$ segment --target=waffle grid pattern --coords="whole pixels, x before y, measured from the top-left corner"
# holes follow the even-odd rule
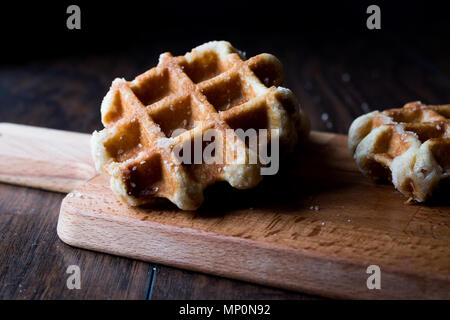
[[[252,151],[235,135],[232,144],[227,143],[225,148],[219,152],[236,155],[231,162],[220,164],[182,164],[174,154],[174,148],[190,143],[210,128],[225,134],[226,129],[277,129],[281,146],[290,151],[295,145],[299,137],[307,135],[309,128],[308,120],[300,109],[292,91],[278,86],[283,82],[282,65],[273,55],[262,54],[245,61],[242,54],[226,41],[205,43],[184,56],[174,57],[169,53],[161,54],[158,66],[140,75],[130,82],[120,79],[114,81],[101,106],[102,121],[106,129],[92,134],[92,153],[97,170],[111,175],[111,189],[124,201],[131,205],[139,205],[153,202],[159,198],[167,198],[183,210],[195,210],[203,201],[203,190],[209,185],[220,180],[228,181],[234,188],[252,188],[261,180],[260,164],[247,164]],[[239,155],[246,157],[239,160]]]
[[[419,102],[412,102],[399,109],[391,109],[381,112],[375,111],[357,118],[352,124],[349,131],[349,147],[360,169],[364,174],[377,180],[390,179],[398,190],[411,200],[422,202],[431,196],[432,192],[444,181],[448,181],[450,174],[450,105],[427,106]]]

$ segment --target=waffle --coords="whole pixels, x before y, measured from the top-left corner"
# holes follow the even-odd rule
[[[349,130],[349,147],[360,169],[364,174],[377,180],[390,179],[396,188],[411,201],[424,202],[440,184],[446,185],[449,180],[450,170],[450,105],[427,106],[419,102],[407,103],[403,108],[386,110],[382,112],[375,111],[361,116],[354,121]]]
[[[187,164],[180,162],[173,150],[192,143],[194,138],[200,136],[208,129],[225,134],[228,129],[278,129],[270,138],[278,138],[280,149],[288,152],[293,149],[300,138],[306,137],[309,131],[309,121],[300,108],[292,92],[280,86],[283,81],[282,65],[277,58],[269,54],[261,54],[246,60],[243,54],[224,41],[213,41],[199,46],[183,56],[174,57],[169,53],[160,54],[158,65],[130,81],[115,78],[101,105],[102,122],[106,129],[93,133],[91,143],[93,159],[97,170],[109,174],[112,190],[121,200],[133,206],[156,202],[162,198],[168,199],[183,210],[195,210],[202,204],[204,188],[218,181],[226,181],[235,188],[242,189],[254,187],[262,178],[260,170],[262,163],[252,164],[248,161],[253,151],[234,133],[230,138],[233,142],[217,152],[240,155],[219,164],[213,163]]]

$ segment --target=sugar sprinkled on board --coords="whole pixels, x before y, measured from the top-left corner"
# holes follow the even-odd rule
[[[321,115],[321,119],[325,124],[327,128],[328,129],[329,129],[333,128],[333,124],[330,120],[330,118],[328,114],[329,113],[322,113]]]

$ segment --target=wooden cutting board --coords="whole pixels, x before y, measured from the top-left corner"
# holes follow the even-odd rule
[[[57,233],[63,241],[74,246],[267,285],[331,297],[350,298],[450,298],[450,207],[448,194],[443,194],[428,205],[407,205],[403,196],[390,185],[375,185],[359,173],[346,147],[346,135],[313,132],[309,144],[281,164],[282,171],[276,177],[267,177],[256,189],[239,191],[220,183],[207,190],[205,203],[198,212],[184,212],[169,204],[151,208],[132,208],[118,201],[110,191],[107,176],[96,176],[84,184],[80,181],[93,175],[89,154],[88,135],[14,125],[0,124],[0,180],[61,191],[65,188],[50,188],[46,181],[68,181],[77,186],[62,202]],[[367,280],[370,275],[366,271],[371,264],[380,267],[381,289],[368,289]],[[57,164],[57,175],[51,168]],[[69,148],[69,154],[60,151]]]
[[[95,176],[96,172],[90,154],[90,135],[79,133],[7,123],[0,123],[0,181],[15,184],[66,193]]]

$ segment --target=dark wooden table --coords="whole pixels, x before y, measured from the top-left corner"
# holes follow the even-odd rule
[[[268,299],[313,299],[320,298],[173,268],[74,248],[64,244],[57,237],[56,226],[62,194],[8,185],[0,183],[0,299]],[[406,102],[418,100],[431,104],[450,103],[450,76],[449,43],[445,44],[440,36],[432,37],[399,36],[394,34],[375,40],[369,36],[351,38],[327,39],[326,46],[320,39],[279,37],[275,34],[244,39],[237,36],[228,38],[235,46],[247,51],[248,57],[264,51],[276,54],[284,64],[287,86],[291,88],[310,117],[313,130],[346,133],[351,122],[357,116],[371,110],[402,106]],[[108,53],[78,54],[0,66],[0,121],[17,123],[90,133],[95,129],[101,128],[99,105],[114,77],[133,78],[157,63],[158,54],[167,50],[179,55],[210,38],[222,38],[222,33],[211,37],[173,42],[168,40],[156,42],[151,46],[137,46]],[[79,265],[81,270],[81,290],[68,290],[66,286],[68,265]]]

